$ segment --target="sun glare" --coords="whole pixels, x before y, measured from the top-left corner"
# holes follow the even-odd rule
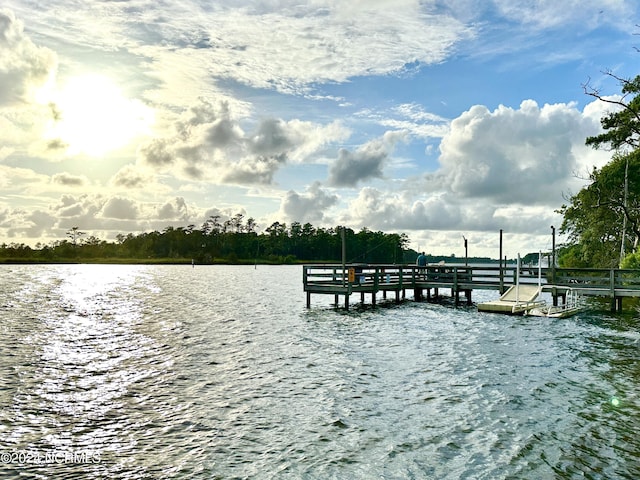
[[[55,111],[55,117],[46,136],[52,140],[59,140],[67,146],[67,153],[71,155],[84,154],[95,156],[102,156],[111,151],[124,147],[137,136],[148,134],[153,123],[153,111],[138,100],[126,99],[113,81],[103,75],[85,75],[71,78],[62,89],[53,94],[51,102]]]

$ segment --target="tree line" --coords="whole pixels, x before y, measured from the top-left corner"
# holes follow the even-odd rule
[[[206,220],[199,229],[194,225],[183,227],[167,226],[164,230],[133,234],[119,234],[112,243],[87,234],[74,227],[67,232],[67,238],[46,245],[38,244],[33,249],[29,245],[12,243],[0,245],[0,259],[4,261],[41,262],[95,260],[113,261],[117,259],[155,262],[195,261],[199,263],[235,263],[264,262],[272,263],[321,262],[340,262],[342,258],[342,239],[344,235],[347,263],[404,263],[414,261],[417,253],[406,248],[410,240],[405,234],[385,233],[364,228],[357,232],[350,228],[339,226],[331,228],[315,227],[309,223],[293,222],[289,225],[276,221],[261,233],[257,233],[257,224],[253,218],[244,219],[244,215],[237,214],[223,222],[219,216],[213,216]]]

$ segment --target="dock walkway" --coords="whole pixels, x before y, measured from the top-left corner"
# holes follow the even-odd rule
[[[303,265],[303,284],[307,308],[311,307],[311,294],[334,295],[338,307],[340,296],[344,297],[344,307],[348,310],[350,295],[360,293],[361,303],[365,303],[365,295],[371,295],[371,302],[375,306],[379,293],[386,300],[388,295],[393,295],[397,303],[406,298],[406,290],[412,290],[414,300],[430,299],[432,294],[438,297],[440,289],[450,289],[457,306],[462,292],[468,305],[472,303],[473,290],[495,290],[502,294],[512,285],[516,283],[516,265],[502,266],[441,264],[422,267],[411,265],[354,264],[345,266],[333,265]],[[610,298],[612,311],[622,310],[622,299],[626,297],[640,297],[640,271],[617,269],[577,269],[543,268],[538,268],[520,267],[519,284],[540,284],[542,291],[552,295],[554,305],[565,298],[569,289],[583,296],[596,296]]]

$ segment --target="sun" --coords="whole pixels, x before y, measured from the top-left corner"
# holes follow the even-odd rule
[[[49,140],[55,140],[67,146],[67,154],[72,155],[84,154],[99,157],[126,146],[136,137],[149,134],[154,119],[153,110],[138,100],[126,98],[115,82],[105,76],[97,74],[89,74],[70,78],[62,88],[52,93],[50,102],[55,117],[48,129],[46,136]]]

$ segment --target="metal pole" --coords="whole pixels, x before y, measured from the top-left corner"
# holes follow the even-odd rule
[[[552,277],[552,284],[556,285],[555,284],[555,277],[556,255],[555,234],[555,227],[551,225],[552,235],[552,263],[551,267]]]
[[[346,283],[345,280],[346,258],[346,248],[345,231],[345,227],[342,227],[341,231],[342,249],[342,274],[343,285],[344,287]]]
[[[504,293],[504,286],[503,288],[504,277],[502,263],[503,238],[503,231],[504,230],[500,229],[499,246],[499,264],[500,294]],[[505,268],[506,266],[506,261],[505,263]]]
[[[519,302],[519,288],[520,268],[520,255],[519,252],[517,256],[516,271],[515,279],[516,291],[516,304],[520,303]]]
[[[542,253],[543,252],[539,251],[538,262],[538,288],[541,289],[542,285],[541,281],[541,277],[542,259]]]

